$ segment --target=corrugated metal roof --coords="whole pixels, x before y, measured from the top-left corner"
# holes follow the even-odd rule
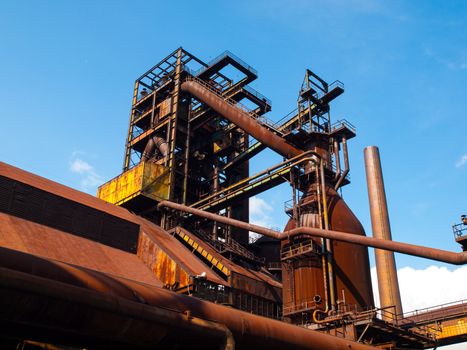
[[[160,286],[161,282],[155,277],[150,261],[141,261],[136,255],[119,250],[89,239],[70,234],[60,230],[16,217],[8,214],[0,213],[0,222],[2,226],[0,233],[0,245],[14,249],[120,276]],[[180,268],[188,275],[196,275],[205,272],[208,280],[220,284],[228,284],[224,280],[194,255],[173,236],[158,226],[143,218],[133,214],[121,207],[115,206],[95,197],[7,164],[0,161],[0,175],[31,186],[50,193],[131,222],[140,226],[140,232],[162,250]],[[265,273],[260,271],[251,271],[235,264],[229,262],[230,270],[255,280],[265,282],[275,287],[281,288],[281,284]],[[220,255],[212,249],[212,254]]]
[[[0,217],[4,232],[7,227],[12,236],[8,238],[1,234],[5,238],[0,239],[0,244],[10,248],[15,249],[74,264],[91,268],[92,260],[96,265],[103,248],[112,259],[94,267],[100,271],[119,274],[111,269],[111,265],[125,265],[128,258],[130,266],[119,268],[132,270],[132,273],[122,274],[122,276],[142,281],[148,283],[146,273],[152,276],[153,283],[158,283],[148,267],[133,254],[122,255],[122,251],[107,246],[94,241],[72,235],[56,229],[17,218],[3,213]],[[167,232],[151,222],[131,213],[125,209],[108,203],[100,199],[10,165],[0,162],[0,175],[90,207],[95,209],[139,225],[144,232],[153,242],[164,250],[171,259],[190,275],[196,275],[206,272],[208,280],[221,284],[225,282],[208,267],[199,260],[185,247]],[[46,240],[36,238],[46,236]],[[39,232],[40,236],[36,236],[34,232]],[[86,246],[86,252],[81,248]],[[142,272],[137,272],[138,268]]]
[[[87,239],[67,233],[4,213],[0,213],[0,246],[71,264],[114,275],[158,286],[163,285],[139,259],[136,255]]]

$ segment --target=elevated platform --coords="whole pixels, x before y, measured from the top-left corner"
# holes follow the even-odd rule
[[[456,302],[435,306],[428,308],[411,312],[405,313],[402,319],[397,322],[402,328],[410,329],[424,327],[431,330],[435,335],[438,347],[462,342],[467,342],[467,300],[462,300]]]
[[[203,80],[209,79],[211,77],[215,74],[219,72],[224,68],[229,65],[231,65],[244,74],[247,78],[246,84],[257,79],[258,75],[256,70],[238,57],[229,51],[226,51],[207,63],[207,66],[202,68],[193,75]]]

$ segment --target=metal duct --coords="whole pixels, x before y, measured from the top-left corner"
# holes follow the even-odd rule
[[[167,142],[162,138],[157,136],[156,136],[149,138],[149,139],[144,150],[142,154],[141,161],[147,161],[154,153],[155,148],[157,147],[160,152],[165,159],[167,158],[168,154],[169,151]]]
[[[244,229],[280,240],[293,236],[300,235],[308,235],[314,237],[320,237],[332,239],[339,241],[353,243],[359,245],[387,250],[425,258],[457,265],[462,265],[467,264],[467,252],[456,253],[438,249],[389,240],[352,234],[352,233],[329,230],[307,227],[301,227],[281,232],[270,229],[260,226],[236,220],[212,213],[167,201],[163,201],[158,204],[158,207],[166,207],[189,213],[215,221]]]
[[[230,104],[211,91],[195,81],[191,80],[192,81],[186,81],[181,85],[181,89],[191,94],[221,115],[236,125],[259,141],[283,156],[287,158],[291,158],[303,153],[304,151],[297,148],[288,143],[282,138],[261,125],[245,111]]]
[[[0,247],[0,320],[15,326],[8,335],[12,337],[22,336],[28,339],[43,339],[52,342],[62,341],[66,344],[85,345],[99,345],[103,348],[118,348],[112,345],[139,346],[165,348],[164,344],[179,344],[181,350],[203,345],[203,349],[222,349],[262,350],[302,349],[315,350],[329,349],[338,350],[374,350],[374,347],[244,312],[152,286],[125,279]]]

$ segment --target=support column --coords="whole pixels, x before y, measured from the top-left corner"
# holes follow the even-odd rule
[[[373,235],[376,238],[392,240],[388,211],[379,152],[377,146],[370,146],[365,148],[364,153],[368,192]],[[395,306],[395,313],[399,315],[402,314],[402,308],[396,266],[393,252],[377,249],[375,249],[375,255],[381,308]],[[383,320],[392,321],[390,315],[383,315]],[[387,312],[393,312],[389,308]]]

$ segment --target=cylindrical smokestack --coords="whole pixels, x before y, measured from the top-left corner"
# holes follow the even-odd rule
[[[368,192],[373,235],[376,238],[392,240],[384,185],[381,165],[379,151],[376,146],[370,146],[365,148],[364,153]],[[396,266],[393,252],[377,249],[375,249],[375,255],[381,308],[395,306],[395,313],[399,315],[402,314],[402,307],[398,282]],[[383,314],[383,319],[391,321],[390,315]],[[388,308],[386,311],[391,312]]]

